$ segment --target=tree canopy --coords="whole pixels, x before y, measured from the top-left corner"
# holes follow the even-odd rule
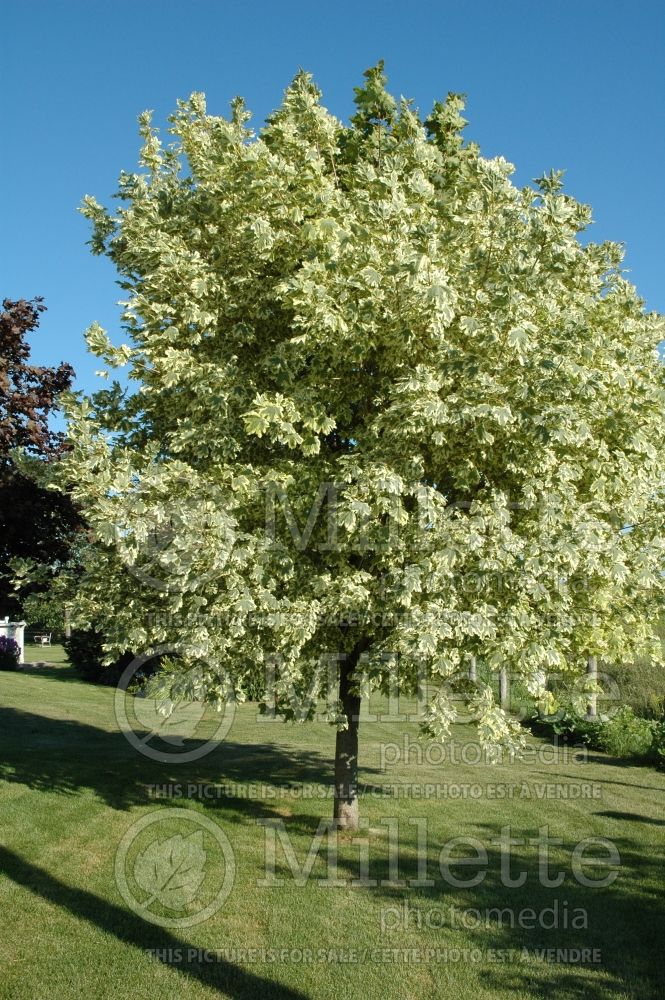
[[[140,117],[141,170],[119,177],[121,206],[114,215],[87,196],[82,209],[93,225],[92,250],[113,260],[126,294],[123,321],[129,342],[116,348],[96,323],[87,332],[88,345],[109,367],[128,366],[130,390],[118,383],[86,400],[70,400],[69,478],[97,540],[80,583],[79,618],[86,624],[103,609],[109,620],[109,655],[166,644],[177,646],[196,692],[222,699],[246,686],[256,666],[275,654],[275,697],[288,716],[296,693],[308,689],[324,657],[341,656],[339,699],[329,704],[330,719],[348,734],[360,674],[374,687],[387,684],[395,662],[399,688],[414,691],[423,671],[430,682],[428,730],[443,738],[456,712],[448,690],[473,655],[523,676],[536,704],[552,706],[545,679],[551,670],[582,673],[589,654],[612,659],[645,648],[663,598],[663,365],[657,353],[663,318],[649,312],[623,273],[621,246],[580,241],[591,211],[565,192],[555,171],[520,189],[510,181],[514,167],[501,157],[488,159],[463,138],[463,97],[452,93],[423,120],[410,101],[390,96],[380,63],[356,90],[356,112],[347,126],[328,113],[309,74],[300,72],[257,135],[241,99],[234,100],[230,118],[208,115],[203,94],[178,103],[164,145],[147,112]],[[481,738],[488,746],[519,744],[519,731],[482,685],[471,696]],[[337,757],[355,752],[342,735]],[[151,575],[137,572],[150,549]]]

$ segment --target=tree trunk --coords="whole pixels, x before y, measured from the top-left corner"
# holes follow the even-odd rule
[[[340,662],[339,695],[348,724],[346,730],[339,730],[336,735],[334,819],[340,829],[357,830],[359,814],[358,797],[358,734],[361,699],[360,695],[351,692],[352,676],[361,654],[365,647],[365,642],[358,642],[352,652]]]
[[[593,721],[597,720],[597,694],[594,692],[589,695],[587,715],[587,719]],[[597,680],[597,660],[595,656],[589,656],[587,662],[587,676],[595,683]]]
[[[509,681],[507,668],[501,667],[499,674],[499,699],[501,707],[506,710],[509,708],[510,699],[509,694]]]
[[[477,679],[477,669],[476,658],[473,654],[469,658],[468,677],[471,682],[476,683]]]

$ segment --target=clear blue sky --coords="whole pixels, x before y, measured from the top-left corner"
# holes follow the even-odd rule
[[[550,0],[549,4],[523,0],[385,0],[310,2],[231,0],[3,0],[0,16],[2,42],[2,298],[44,296],[48,309],[32,347],[35,363],[72,362],[78,372],[78,387],[89,390],[100,385],[92,374],[100,362],[86,354],[82,331],[96,319],[119,341],[119,291],[110,262],[89,254],[87,224],[75,210],[86,192],[108,205],[121,169],[136,169],[138,146],[136,116],[149,107],[160,125],[179,97],[204,90],[210,112],[226,114],[230,98],[242,93],[260,124],[300,66],[312,72],[323,91],[325,106],[342,119],[351,114],[353,90],[367,67],[384,57],[393,93],[413,97],[423,112],[451,89],[468,93],[466,136],[478,142],[484,155],[503,155],[517,165],[516,183],[523,184],[551,168],[566,168],[566,191],[593,207],[592,239],[616,239],[627,246],[626,266],[649,308],[664,312],[665,150],[665,4],[660,0]]]

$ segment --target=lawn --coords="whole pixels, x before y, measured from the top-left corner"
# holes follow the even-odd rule
[[[132,747],[114,719],[114,690],[81,683],[56,647],[33,658],[52,662],[0,675],[0,995],[15,1000],[92,998],[309,998],[313,1000],[419,998],[650,998],[662,995],[664,774],[650,768],[626,766],[595,753],[587,762],[530,737],[530,755],[523,763],[479,764],[471,728],[457,726],[445,762],[418,748],[415,721],[369,721],[361,723],[364,832],[340,836],[336,873],[326,862],[325,840],[308,878],[296,879],[278,838],[274,872],[283,884],[266,886],[266,821],[282,821],[298,864],[303,866],[321,817],[329,817],[334,733],[323,721],[296,727],[257,720],[256,705],[240,705],[228,735],[206,755],[186,763],[148,758]],[[157,926],[125,901],[116,876],[116,858],[124,837],[144,815],[158,817],[128,846],[129,869],[136,877],[150,830],[159,829],[159,844],[196,831],[201,817],[223,833],[220,841],[204,831],[205,874],[194,899],[170,908],[161,898],[140,903],[159,918],[184,912],[182,926]],[[587,837],[609,838],[619,853],[618,877],[607,887],[585,886],[575,876],[574,846]],[[449,867],[458,884],[443,876],[439,864],[442,846],[459,835],[476,839],[458,849],[472,864]],[[234,856],[235,875],[223,904],[207,920],[187,925],[187,918],[214,900],[230,867],[228,847]],[[543,826],[558,842],[549,848],[549,878],[561,885],[545,886],[535,839]],[[508,872],[496,838],[505,825],[519,842],[511,846]],[[188,735],[180,742],[154,741],[166,755],[200,746]],[[195,735],[214,735],[217,720],[210,710]],[[612,867],[585,865],[585,878],[601,879]],[[400,852],[391,869],[390,839],[398,831]],[[165,816],[173,806],[188,812]],[[598,845],[588,852],[608,856]]]
[[[31,643],[26,643],[24,650],[24,662],[30,665],[45,662],[50,664],[67,665],[67,659],[65,651],[62,645],[56,644],[49,646],[38,645]]]

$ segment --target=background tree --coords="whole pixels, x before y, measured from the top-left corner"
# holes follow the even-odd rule
[[[64,442],[64,435],[49,428],[48,420],[60,393],[70,388],[74,374],[72,366],[63,362],[56,369],[29,364],[30,348],[26,338],[38,328],[40,315],[46,309],[40,296],[32,300],[3,300],[0,316],[0,472],[13,471],[13,454],[17,448],[41,457],[53,456],[61,452]]]
[[[559,670],[582,678],[588,653],[611,659],[645,647],[663,597],[663,367],[655,353],[663,328],[622,275],[620,246],[579,242],[591,211],[564,193],[555,172],[520,190],[511,183],[512,165],[463,142],[462,97],[452,94],[423,121],[409,102],[390,97],[380,63],[356,92],[357,112],[346,127],[326,111],[309,76],[300,72],[257,137],[241,100],[233,101],[231,119],[209,116],[200,93],[181,103],[170,120],[173,143],[164,148],[146,113],[140,117],[142,172],[120,176],[121,211],[114,217],[88,196],[82,210],[93,223],[92,249],[113,259],[128,297],[123,319],[130,343],[114,348],[97,324],[87,332],[88,345],[110,366],[127,364],[138,391],[125,394],[116,383],[102,395],[70,406],[72,450],[65,463],[96,540],[81,582],[79,620],[84,624],[103,609],[109,620],[108,656],[166,643],[178,646],[192,692],[220,700],[250,684],[257,665],[273,657],[274,681],[265,697],[287,716],[307,714],[306,691],[326,692],[324,662],[339,662],[339,696],[327,706],[337,726],[335,816],[343,826],[355,826],[360,684],[414,692],[424,673],[429,681],[426,726],[443,738],[456,714],[450,688],[463,683],[470,655],[519,673],[537,704],[551,707],[546,674]],[[486,747],[519,745],[520,731],[481,684],[469,696]]]
[[[70,388],[74,374],[72,366],[63,362],[56,369],[29,364],[30,348],[26,338],[38,328],[40,315],[46,309],[40,297],[31,300],[4,300],[0,314],[0,615],[18,616],[22,609],[22,596],[43,589],[44,581],[28,583],[18,592],[13,585],[10,564],[13,560],[27,560],[47,574],[67,559],[73,533],[80,525],[80,519],[68,494],[48,489],[47,464],[61,455],[65,446],[64,435],[49,428],[49,418],[56,407],[59,395]]]

